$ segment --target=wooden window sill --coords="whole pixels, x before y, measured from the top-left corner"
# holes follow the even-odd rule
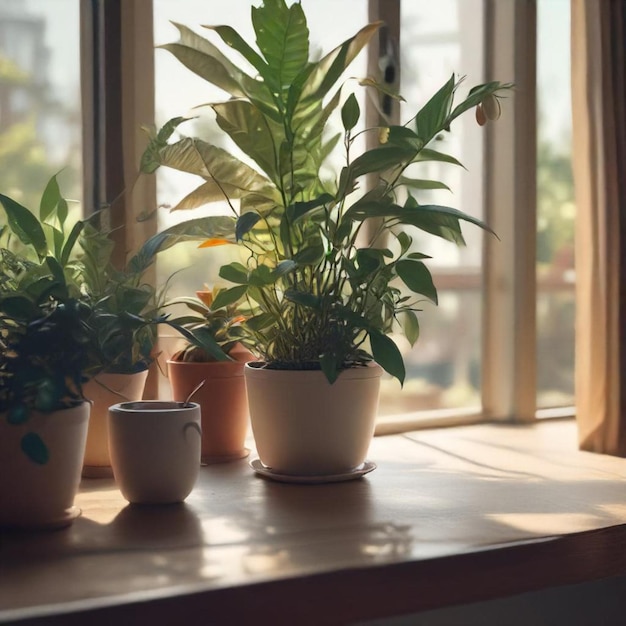
[[[84,480],[77,501],[84,514],[68,530],[34,534],[4,533],[0,543],[0,623],[83,625],[124,623],[151,624],[198,623],[201,615],[209,623],[316,624],[347,623],[411,613],[625,574],[626,504],[625,494],[626,460],[577,451],[574,422],[553,422],[530,427],[485,425],[427,431],[375,438],[369,455],[379,468],[359,481],[317,486],[299,486],[267,482],[254,476],[245,461],[202,468],[199,482],[185,505],[164,507],[128,507],[111,480]]]

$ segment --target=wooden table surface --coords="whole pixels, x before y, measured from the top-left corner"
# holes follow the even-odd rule
[[[184,505],[153,507],[128,506],[111,480],[84,480],[77,501],[84,514],[67,530],[26,534],[6,533],[0,537],[0,623],[49,624],[171,624],[188,618],[191,623],[239,624],[255,619],[256,624],[308,624],[349,623],[626,573],[626,460],[578,452],[573,422],[551,422],[532,427],[486,425],[424,431],[374,439],[368,456],[379,468],[357,481],[313,486],[275,483],[255,476],[245,460],[202,468],[198,484]],[[210,616],[206,622],[192,621],[200,615]]]

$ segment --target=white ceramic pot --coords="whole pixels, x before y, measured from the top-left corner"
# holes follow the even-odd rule
[[[261,368],[254,364],[245,364],[245,375],[252,428],[259,458],[264,465],[279,473],[306,476],[320,476],[346,473],[356,468],[364,462],[373,436],[378,405],[379,386],[382,368],[375,364],[343,370],[334,384],[330,385],[321,371],[272,370]]]
[[[87,382],[83,387],[83,392],[86,398],[92,402],[82,475],[88,478],[97,478],[112,477],[112,473],[108,441],[108,413],[109,407],[123,400],[130,401],[141,400],[147,376],[148,370],[131,374],[108,373],[104,372]]]
[[[140,401],[122,403],[111,406],[109,410],[109,445],[114,476],[122,494],[130,503],[147,504],[161,504],[182,502],[192,490],[199,472],[201,448],[200,408],[198,404],[167,401]]]
[[[47,413],[32,411],[27,422],[19,425],[8,424],[4,415],[0,415],[0,526],[26,528],[57,528],[69,525],[81,511],[73,507],[74,498],[79,486],[88,425],[90,404],[84,403],[75,407]],[[36,433],[45,443],[49,456],[47,463],[37,464],[25,455],[21,448],[22,437],[28,433]]]

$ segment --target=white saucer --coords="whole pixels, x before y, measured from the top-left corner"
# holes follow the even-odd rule
[[[347,481],[357,479],[374,470],[377,466],[374,462],[366,461],[358,467],[345,473],[315,476],[307,475],[295,475],[279,473],[266,466],[265,467],[257,457],[249,462],[250,467],[259,475],[276,481],[288,483],[311,484],[317,484],[339,482]]]

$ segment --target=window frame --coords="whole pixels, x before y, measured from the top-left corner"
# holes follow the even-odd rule
[[[504,114],[495,128],[486,127],[485,219],[500,237],[484,237],[483,263],[482,410],[422,411],[380,419],[379,432],[395,432],[412,428],[459,425],[489,421],[532,423],[545,415],[572,416],[573,408],[537,411],[536,404],[536,120],[536,5],[534,0],[483,0],[485,12],[485,80],[498,78],[516,83],[515,95],[504,102]],[[145,238],[156,230],[156,221],[144,222],[138,232],[134,217],[144,207],[156,207],[156,183],[154,177],[143,177],[139,189],[136,184],[137,166],[145,140],[139,127],[154,123],[154,44],[151,28],[144,28],[153,20],[152,0],[140,0],[130,3],[119,0],[93,0],[81,3],[81,28],[85,206],[98,206],[117,197],[112,209],[111,226],[116,227],[116,247],[121,256],[140,237]],[[381,37],[390,37],[400,45],[400,0],[368,0],[369,20],[382,20],[388,26],[369,49],[368,71],[378,73]],[[376,123],[377,114],[372,105],[367,112],[368,123]],[[156,383],[148,388],[148,394],[156,394]]]

